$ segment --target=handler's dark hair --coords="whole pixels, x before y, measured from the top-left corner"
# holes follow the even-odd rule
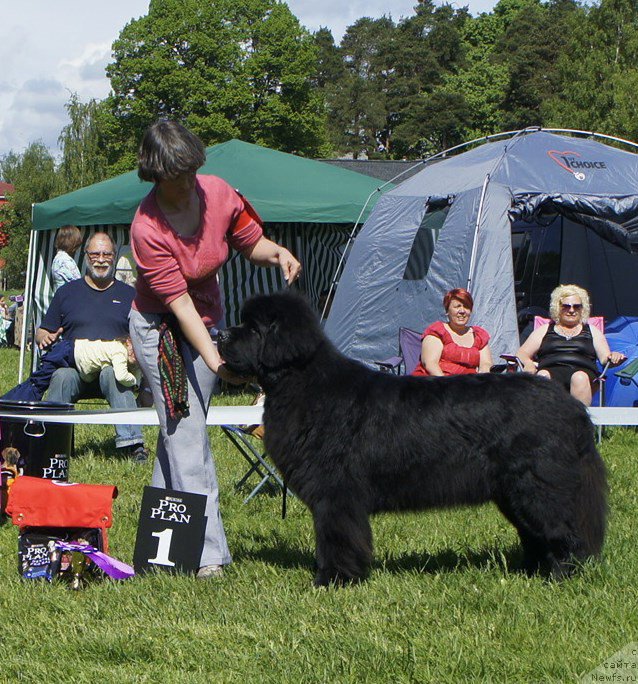
[[[55,247],[57,250],[61,250],[72,256],[77,250],[82,243],[82,237],[79,228],[73,225],[64,225],[57,232],[55,240]]]
[[[194,172],[204,164],[206,159],[204,145],[198,137],[182,125],[174,121],[166,120],[159,120],[150,126],[146,131],[141,142],[138,155],[138,175],[140,179],[156,183],[162,180],[172,179],[183,173]]]

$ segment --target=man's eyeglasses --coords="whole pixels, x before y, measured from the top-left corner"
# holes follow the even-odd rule
[[[571,311],[569,310],[580,311],[583,307],[582,303],[571,304],[569,303],[563,303],[562,302],[561,307],[563,311]]]
[[[105,251],[87,251],[86,254],[89,258],[89,259],[93,260],[97,259],[101,257],[107,260],[112,260],[114,257],[114,253]]]

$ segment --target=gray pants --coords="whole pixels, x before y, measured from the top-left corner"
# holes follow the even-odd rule
[[[132,310],[130,316],[130,335],[138,361],[151,389],[159,419],[160,431],[158,438],[157,453],[152,480],[152,486],[207,495],[207,522],[200,566],[231,563],[231,559],[219,510],[218,484],[206,424],[206,414],[216,377],[193,348],[182,339],[182,351],[188,379],[188,399],[190,407],[190,416],[177,420],[168,419],[161,389],[158,365],[158,343],[161,314],[145,314]]]

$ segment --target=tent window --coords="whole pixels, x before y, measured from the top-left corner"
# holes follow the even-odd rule
[[[426,277],[434,249],[435,244],[438,239],[440,231],[447,216],[449,205],[444,208],[433,211],[426,211],[414,239],[403,276],[403,280],[421,280]]]

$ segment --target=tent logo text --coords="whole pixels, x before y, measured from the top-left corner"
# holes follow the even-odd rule
[[[571,151],[565,151],[549,150],[547,153],[550,158],[562,168],[573,175],[577,180],[581,181],[585,180],[586,176],[580,169],[607,169],[605,161],[588,161],[575,158],[582,157],[579,153]]]

